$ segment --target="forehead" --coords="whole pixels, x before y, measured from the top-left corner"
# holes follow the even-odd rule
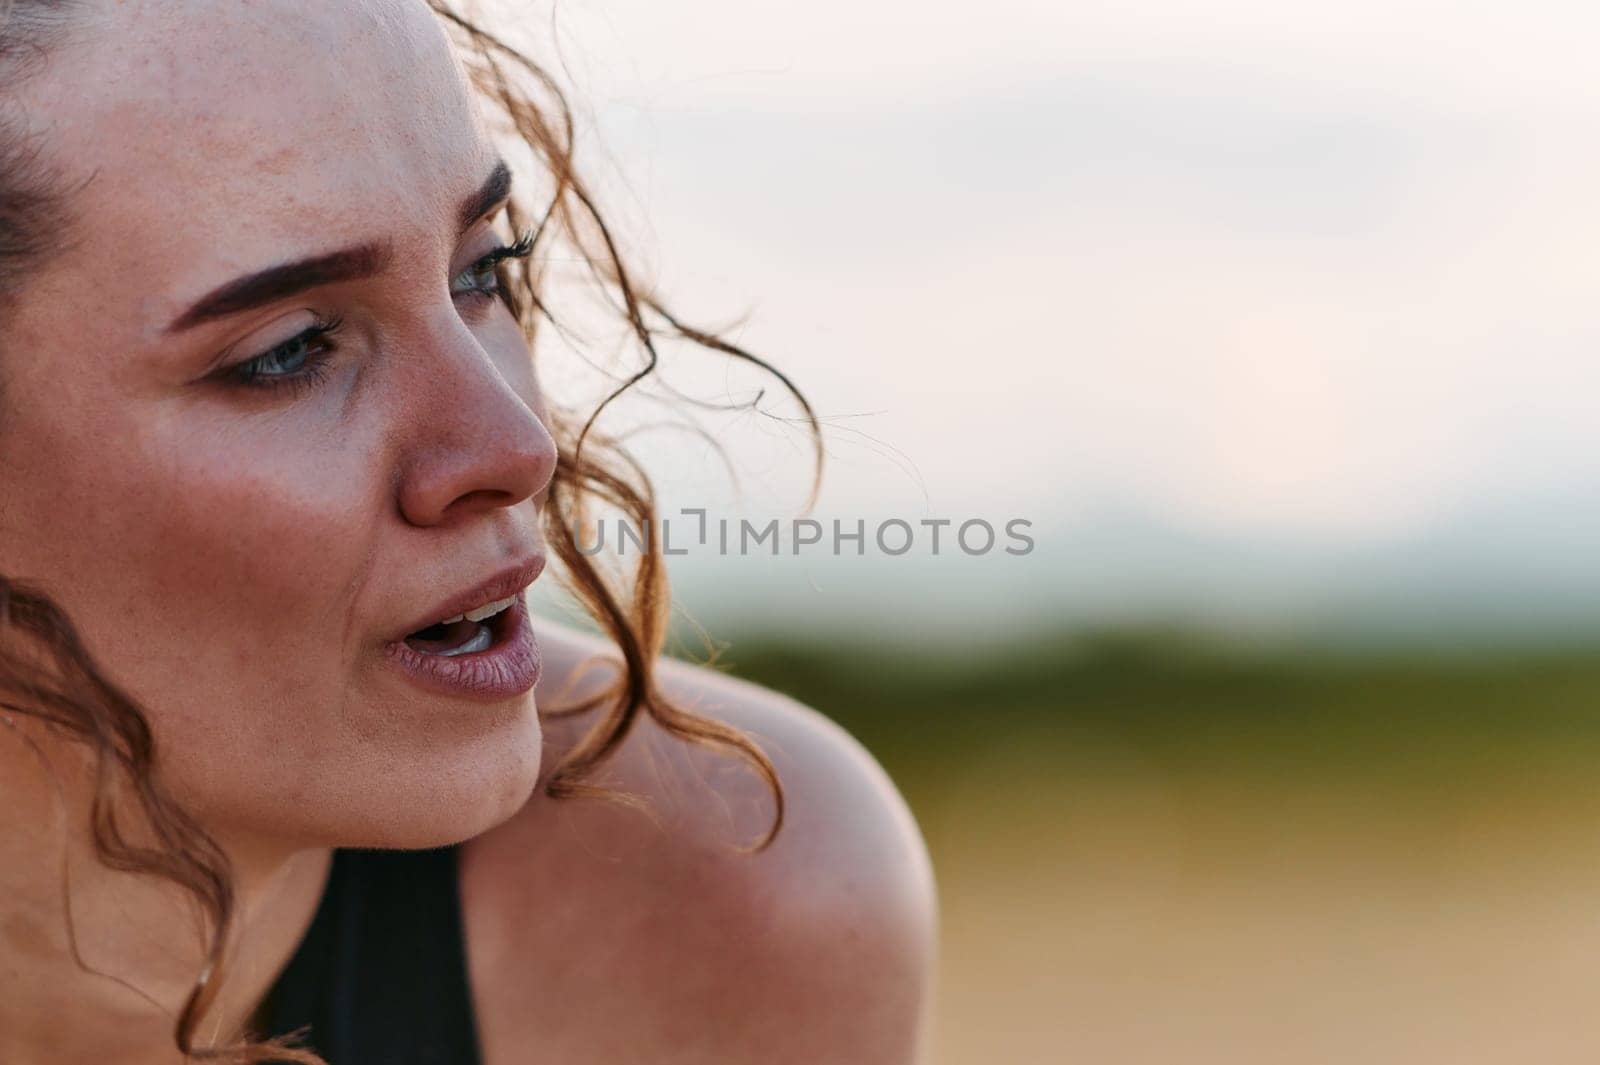
[[[80,237],[69,256],[91,255],[98,267],[142,279],[150,312],[210,287],[221,278],[352,241],[454,230],[456,204],[484,178],[493,157],[465,81],[436,19],[421,0],[264,0],[218,3],[214,0],[110,0],[96,7],[38,78],[26,85],[24,105],[53,162],[72,188],[68,207]]]

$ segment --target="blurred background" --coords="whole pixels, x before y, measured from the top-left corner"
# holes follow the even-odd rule
[[[826,476],[813,518],[867,526],[865,551],[793,544],[741,553],[697,544],[669,562],[684,616],[723,644],[723,667],[792,693],[849,727],[896,779],[925,832],[940,883],[943,929],[935,1062],[1451,1062],[1593,1061],[1600,1044],[1600,570],[1589,557],[1600,537],[1595,284],[1600,275],[1600,108],[1591,55],[1600,9],[1577,3],[989,0],[985,3],[509,0],[516,37],[562,70],[578,107],[580,152],[636,258],[676,312],[774,361],[804,390],[826,427]],[[660,372],[718,447],[672,424],[648,395],[615,407],[603,421],[650,462],[667,516],[689,506],[735,523],[797,517],[810,483],[807,438],[774,383],[689,348],[671,348]],[[954,527],[1026,520],[1031,551],[966,553],[950,543]],[[872,530],[898,519],[916,532],[904,555],[878,549]],[[551,389],[582,388],[549,358]],[[925,521],[951,520],[936,554]]]

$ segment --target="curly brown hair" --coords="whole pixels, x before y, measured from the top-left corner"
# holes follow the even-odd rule
[[[623,320],[642,360],[595,408],[585,413],[550,405],[550,429],[559,458],[542,519],[558,562],[555,577],[613,642],[623,665],[608,688],[577,702],[539,709],[542,716],[594,714],[594,720],[545,778],[545,792],[554,798],[609,794],[591,781],[597,768],[617,749],[642,711],[668,732],[687,741],[719,747],[746,759],[768,783],[776,800],[773,822],[756,849],[769,845],[783,824],[783,793],[772,763],[747,736],[720,722],[690,713],[662,694],[653,669],[666,640],[670,611],[668,581],[655,537],[628,574],[607,570],[574,539],[595,504],[615,508],[640,528],[654,528],[655,498],[649,477],[618,440],[595,429],[606,405],[656,370],[658,339],[685,340],[753,366],[775,378],[799,405],[817,455],[810,498],[820,485],[822,453],[819,422],[805,398],[783,372],[709,330],[685,324],[633,277],[590,192],[576,171],[573,114],[558,83],[545,69],[448,0],[427,0],[446,28],[499,132],[524,143],[551,183],[548,201],[535,211],[514,200],[507,209],[514,228],[530,227],[535,247],[547,253],[500,264],[502,289],[531,346],[544,323],[563,330],[545,299],[548,248],[565,245]],[[289,1038],[257,1039],[227,1047],[196,1047],[197,1027],[219,994],[236,906],[230,859],[205,828],[170,795],[157,772],[158,752],[146,714],[91,660],[70,618],[41,588],[0,575],[0,710],[29,717],[89,747],[96,767],[88,830],[98,858],[111,869],[159,875],[189,891],[199,903],[207,931],[205,961],[173,1027],[175,1043],[188,1058],[245,1064],[276,1061],[323,1065],[321,1058]],[[24,269],[46,252],[70,213],[71,188],[45,163],[40,144],[0,113],[0,307],[17,292]],[[13,85],[36,71],[70,23],[82,0],[0,0],[0,79]]]

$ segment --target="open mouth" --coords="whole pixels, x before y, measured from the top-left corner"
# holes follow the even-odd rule
[[[452,618],[448,618],[407,635],[404,640],[405,644],[419,653],[447,657],[478,653],[490,649],[503,640],[511,608],[517,597],[511,596],[485,605]]]

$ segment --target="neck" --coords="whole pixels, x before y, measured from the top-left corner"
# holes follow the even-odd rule
[[[0,1061],[25,1065],[115,1062],[131,1065],[175,1065],[183,1060],[174,1037],[177,1019],[205,964],[206,945],[195,900],[185,889],[157,876],[113,871],[97,860],[88,833],[89,768],[82,752],[19,721],[0,732],[0,796],[6,809],[0,830]],[[217,997],[195,1029],[194,1047],[227,1045],[249,1034],[270,989],[306,929],[322,893],[332,852],[326,848],[295,848],[219,840],[232,861],[236,906]]]

